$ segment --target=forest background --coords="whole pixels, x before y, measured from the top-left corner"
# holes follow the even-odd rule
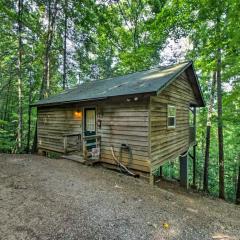
[[[240,181],[239,177],[240,167],[240,80],[240,0],[234,0],[89,0],[0,0],[0,152],[11,153],[29,153],[33,150],[36,122],[36,109],[31,109],[30,105],[39,99],[58,93],[77,84],[95,79],[99,80],[110,77],[151,68],[155,66],[171,64],[189,60],[193,61],[200,81],[206,102],[206,107],[198,111],[197,124],[198,128],[197,133],[198,144],[197,151],[196,173],[195,177],[191,174],[191,180],[197,189],[228,200],[240,202]],[[165,177],[172,178],[178,176],[178,166],[175,162],[164,165],[163,172]]]

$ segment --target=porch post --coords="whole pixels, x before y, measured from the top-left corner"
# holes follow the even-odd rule
[[[187,153],[185,153],[181,156],[179,156],[180,168],[180,184],[181,186],[187,188],[188,190],[188,184],[189,186],[188,179],[188,166]]]

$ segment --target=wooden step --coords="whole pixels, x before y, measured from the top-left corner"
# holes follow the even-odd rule
[[[82,163],[85,163],[87,161],[85,160],[84,160],[82,156],[78,155],[63,155],[62,158],[75,161]]]

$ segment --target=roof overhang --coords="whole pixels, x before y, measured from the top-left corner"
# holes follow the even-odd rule
[[[105,97],[103,98],[94,98],[81,100],[69,101],[58,102],[52,103],[41,104],[35,103],[37,104],[33,104],[29,105],[32,107],[36,107],[38,108],[43,107],[60,106],[70,104],[78,104],[78,103],[82,104],[87,102],[91,102],[102,101],[117,98],[124,98],[122,97],[129,98],[139,96],[149,97],[153,95],[156,95],[156,92],[151,91],[151,92],[136,93],[132,94],[121,95]]]
[[[62,105],[76,103],[83,103],[95,101],[100,101],[116,97],[120,97],[133,95],[154,94],[159,94],[176,79],[184,72],[185,72],[188,78],[193,89],[193,91],[197,100],[197,107],[201,107],[205,106],[203,96],[192,62],[182,62],[184,63],[175,64],[170,66],[164,67],[160,67],[138,72],[132,73],[125,75],[103,80],[96,80],[91,82],[87,82],[72,89],[67,90],[64,92],[48,98],[39,100],[38,102],[31,104],[31,107],[41,107]]]
[[[34,103],[29,106],[34,107],[39,107],[54,106],[69,104],[74,103],[84,102],[93,101],[98,101],[106,99],[107,97],[103,98],[96,98],[88,99],[84,99],[80,101],[81,100],[77,100],[65,101],[60,102],[44,103],[42,104]]]

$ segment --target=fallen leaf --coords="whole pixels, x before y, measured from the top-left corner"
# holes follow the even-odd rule
[[[168,229],[170,227],[168,223],[163,223],[163,227],[164,229]]]

